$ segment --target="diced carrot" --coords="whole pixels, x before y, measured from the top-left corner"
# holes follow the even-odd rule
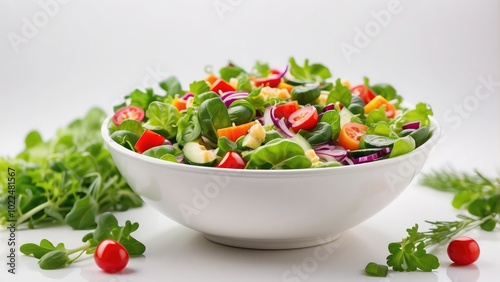
[[[205,79],[205,81],[209,82],[211,86],[218,78],[218,77],[213,74],[209,74]]]
[[[284,82],[280,82],[277,87],[277,88],[281,89],[285,89],[288,90],[288,91],[290,94],[294,86],[286,83]]]
[[[176,97],[173,101],[172,104],[174,106],[180,111],[185,110],[186,108],[187,100],[181,99],[180,99]]]
[[[248,130],[257,122],[253,121],[244,124],[223,128],[217,130],[217,134],[219,138],[223,136],[227,137],[230,140],[234,142],[240,137],[246,135],[248,131]]]

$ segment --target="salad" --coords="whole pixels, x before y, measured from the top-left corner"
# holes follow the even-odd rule
[[[250,71],[231,63],[220,69],[218,73],[208,73],[205,78],[192,82],[187,89],[183,89],[179,80],[172,76],[159,83],[163,93],[159,94],[150,89],[144,91],[137,89],[125,97],[123,103],[114,107],[114,114],[109,125],[110,137],[119,144],[137,153],[167,161],[195,165],[237,169],[292,169],[315,168],[360,164],[398,156],[408,153],[425,143],[431,136],[430,124],[431,108],[427,103],[418,103],[414,108],[404,108],[402,98],[391,84],[373,84],[365,77],[362,85],[353,85],[347,80],[333,79],[330,70],[324,65],[317,63],[311,64],[306,59],[302,66],[292,57],[287,65],[280,69],[270,68],[267,63],[256,62]]]

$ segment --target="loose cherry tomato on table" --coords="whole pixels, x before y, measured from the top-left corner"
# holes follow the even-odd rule
[[[349,91],[354,94],[359,96],[365,103],[366,104],[370,102],[376,95],[370,88],[365,85],[359,85],[354,87]]]
[[[129,255],[125,247],[119,243],[113,240],[109,239],[105,239],[97,245],[94,254],[94,259],[99,268],[106,272],[110,273],[114,273],[120,271],[125,268],[128,263],[129,259]]]
[[[342,127],[339,135],[338,140],[339,145],[340,145],[346,149],[351,150],[355,150],[359,149],[359,142],[362,136],[366,134],[367,129],[368,129],[366,125],[355,123],[347,123]]]
[[[228,151],[217,165],[217,167],[222,168],[226,168],[241,169],[245,168],[246,163],[245,162],[241,156],[237,153],[232,151]]]
[[[447,248],[447,252],[449,257],[455,264],[460,265],[468,265],[474,263],[479,257],[480,253],[480,249],[478,243],[473,239],[469,237],[460,237],[455,239],[450,242]]]
[[[294,112],[288,117],[288,121],[291,125],[291,128],[296,132],[302,129],[305,130],[310,130],[314,128],[317,124],[319,119],[317,109],[313,106],[305,106]]]
[[[140,122],[143,120],[144,116],[144,110],[141,108],[137,106],[126,106],[116,111],[112,118],[115,125],[118,126],[125,120],[129,119],[133,119],[136,120]]]

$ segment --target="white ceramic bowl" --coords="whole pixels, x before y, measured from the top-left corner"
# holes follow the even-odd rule
[[[203,167],[169,162],[141,155],[125,148],[116,143],[109,137],[108,118],[103,122],[102,135],[120,172],[135,192],[141,196],[144,202],[172,220],[204,234],[207,239],[223,244],[240,247],[263,249],[283,249],[313,246],[334,240],[344,232],[370,218],[392,202],[410,183],[416,174],[420,172],[431,150],[438,141],[440,133],[439,127],[435,120],[431,119],[434,132],[430,140],[409,154],[389,159],[349,166],[312,169],[274,170],[240,170]]]

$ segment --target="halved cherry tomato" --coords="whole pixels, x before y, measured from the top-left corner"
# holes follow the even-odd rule
[[[453,240],[448,244],[447,251],[449,257],[455,264],[460,265],[468,265],[475,262],[479,257],[480,253],[480,249],[478,243],[473,239],[469,237],[460,237]]]
[[[291,114],[298,110],[299,110],[299,105],[297,101],[296,100],[284,104],[278,105],[276,107],[274,113],[275,117],[280,119],[284,117],[284,118],[288,119]]]
[[[300,129],[309,130],[313,129],[317,124],[319,119],[317,109],[313,106],[305,106],[294,112],[289,116],[288,120],[291,125],[291,128],[297,133]]]
[[[230,140],[234,142],[240,137],[247,134],[248,130],[255,124],[255,120],[244,124],[222,128],[221,128],[217,130],[217,134],[219,138],[223,136],[227,137]]]
[[[179,111],[185,110],[186,109],[187,101],[188,100],[180,99],[176,97],[172,102],[172,105],[176,107]]]
[[[354,123],[347,123],[342,127],[337,141],[340,145],[346,149],[351,150],[355,150],[359,149],[359,142],[361,138],[367,132],[367,126],[362,124]]]
[[[222,168],[226,168],[241,169],[245,168],[246,163],[245,162],[241,156],[237,153],[232,151],[228,151],[217,165],[217,167]]]
[[[135,149],[138,153],[142,153],[150,148],[162,145],[165,141],[166,139],[165,137],[157,133],[150,130],[145,130],[136,143],[134,147]]]
[[[97,245],[94,254],[94,259],[97,265],[104,271],[110,273],[115,273],[125,268],[128,263],[129,259],[129,255],[125,247],[119,243],[113,240],[109,239],[105,239]]]
[[[385,99],[383,96],[377,95],[376,97],[372,99],[369,103],[365,105],[364,110],[365,108],[365,113],[367,114],[372,110],[380,108],[381,106],[385,106],[385,110],[387,118],[392,118],[396,115],[396,110],[395,106]]]
[[[220,92],[224,93],[230,91],[235,91],[235,90],[232,86],[222,79],[218,78],[212,85],[211,90],[217,93],[218,95]]]
[[[135,106],[126,106],[116,111],[112,118],[115,125],[118,126],[125,120],[128,119],[133,119],[139,121],[139,122],[143,120],[144,116],[144,111],[141,107]]]
[[[366,104],[370,102],[376,95],[370,88],[365,85],[359,85],[352,88],[350,89],[351,93],[358,95],[365,103]]]

